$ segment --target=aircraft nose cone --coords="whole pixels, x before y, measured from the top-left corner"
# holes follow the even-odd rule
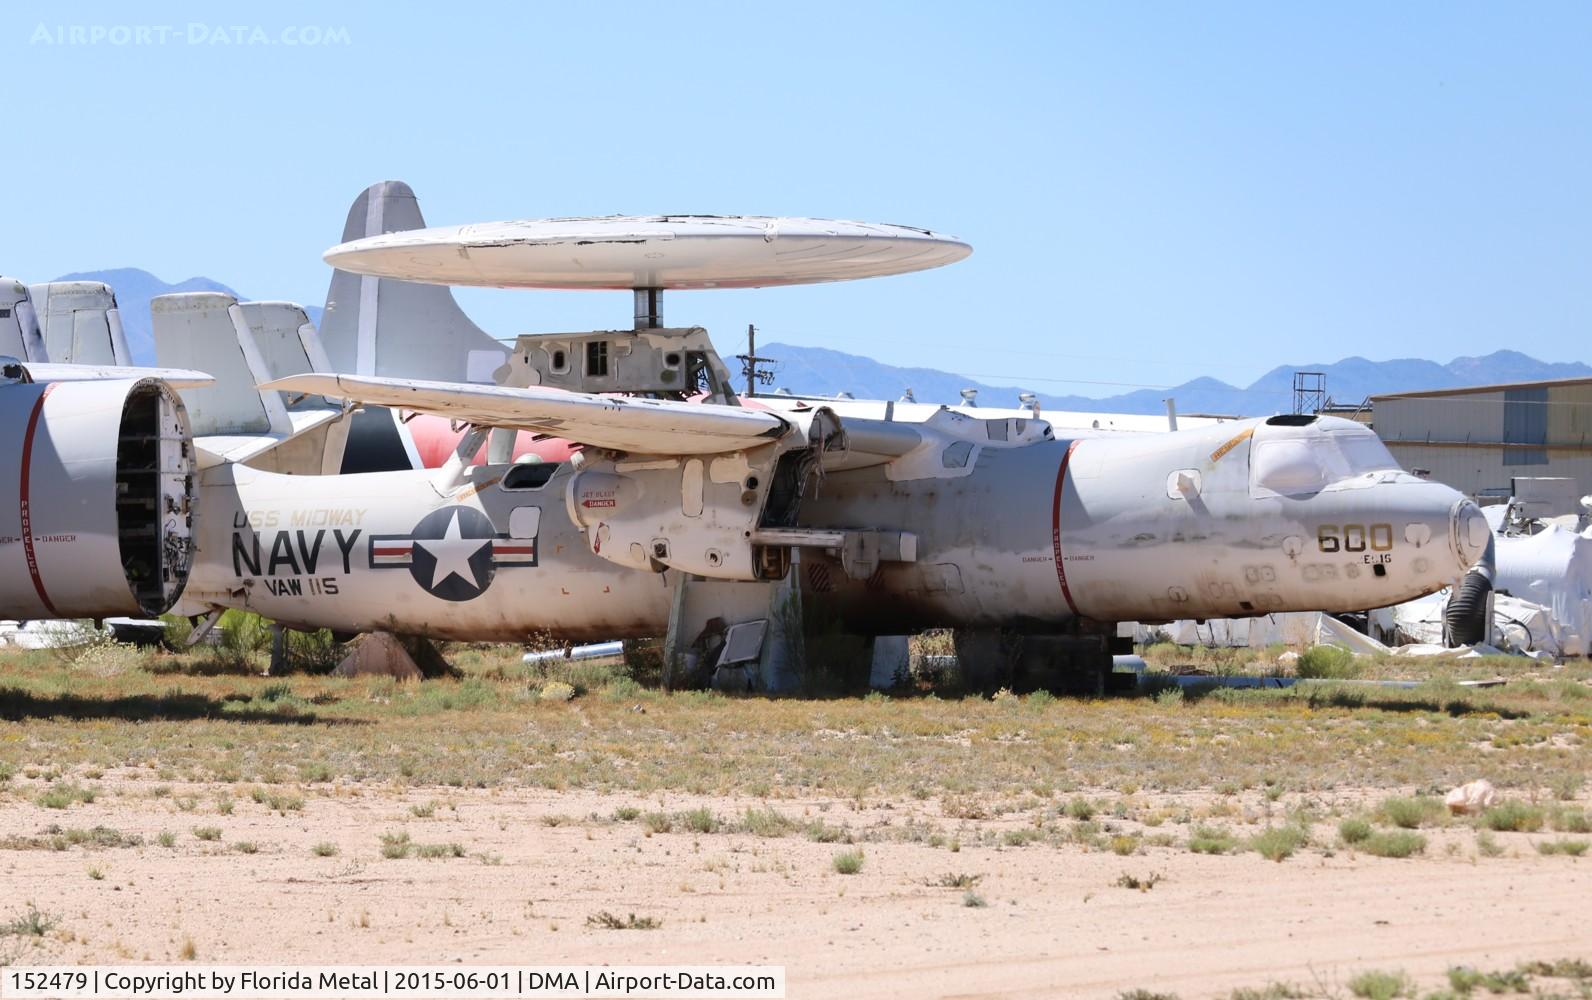
[[[1470,568],[1480,559],[1490,538],[1491,530],[1479,507],[1471,501],[1462,499],[1453,505],[1451,519],[1454,547],[1464,570]]]

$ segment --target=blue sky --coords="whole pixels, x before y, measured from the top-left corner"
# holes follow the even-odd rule
[[[431,225],[566,214],[685,212],[815,215],[914,224],[953,233],[975,246],[971,259],[936,272],[836,286],[672,295],[666,318],[710,327],[727,355],[740,348],[749,321],[765,336],[1064,392],[1100,394],[1208,375],[1244,384],[1276,364],[1485,353],[1506,345],[1548,360],[1592,360],[1592,5],[1175,3],[1009,4],[445,4],[401,14],[395,4],[88,5],[8,3],[0,34],[11,141],[0,171],[9,198],[0,236],[0,270],[38,281],[73,270],[139,265],[170,281],[205,274],[251,295],[321,302],[329,272],[319,253],[337,241],[349,202],[368,182],[395,177],[411,183]],[[615,293],[468,292],[460,299],[493,334],[626,325],[631,304]],[[330,43],[285,45],[321,30]],[[105,36],[73,45],[71,28]]]

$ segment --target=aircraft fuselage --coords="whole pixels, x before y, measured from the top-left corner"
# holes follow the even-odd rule
[[[880,466],[828,473],[800,506],[800,525],[813,528],[889,527],[915,535],[915,560],[883,563],[863,579],[851,579],[834,553],[804,548],[795,567],[804,597],[862,634],[889,634],[930,627],[1002,627],[1061,632],[1077,622],[1245,616],[1292,610],[1350,611],[1389,605],[1431,592],[1461,577],[1486,540],[1479,512],[1452,489],[1399,472],[1368,449],[1381,449],[1368,429],[1341,420],[1300,425],[1251,420],[1165,434],[1096,436],[974,451],[956,475],[890,475]],[[439,493],[436,472],[408,471],[330,477],[284,476],[232,465],[211,469],[203,481],[198,555],[185,603],[245,607],[288,625],[358,631],[381,629],[443,638],[517,640],[543,632],[571,640],[660,636],[667,626],[676,571],[657,573],[617,565],[591,551],[585,532],[571,516],[569,463],[535,489],[504,489],[505,465],[469,468],[458,488]]]

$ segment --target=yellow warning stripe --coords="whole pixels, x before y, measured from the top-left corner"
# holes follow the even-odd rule
[[[1211,454],[1210,459],[1212,463],[1217,462],[1240,444],[1251,437],[1253,433],[1253,428],[1249,428],[1230,439]]]

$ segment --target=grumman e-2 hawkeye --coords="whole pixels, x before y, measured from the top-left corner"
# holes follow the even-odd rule
[[[1454,490],[1404,473],[1368,428],[1333,418],[1275,416],[1148,435],[1057,432],[1041,418],[939,410],[918,421],[842,416],[823,404],[773,409],[744,405],[703,329],[663,327],[660,302],[666,289],[796,284],[898,273],[951,263],[970,252],[964,243],[923,229],[806,219],[665,216],[543,220],[397,232],[338,245],[325,256],[364,290],[383,280],[520,287],[631,289],[637,306],[633,330],[520,336],[489,384],[334,370],[314,328],[282,303],[156,302],[155,327],[161,365],[213,375],[214,384],[180,388],[157,377],[49,383],[18,365],[0,395],[0,449],[15,470],[0,490],[0,616],[32,617],[247,608],[287,626],[505,642],[549,632],[571,640],[664,636],[669,680],[782,691],[801,685],[804,636],[816,630],[868,638],[946,626],[992,663],[1001,681],[1101,688],[1109,675],[1117,622],[1362,609],[1398,603],[1454,583],[1483,553],[1490,533],[1478,509]],[[360,404],[442,416],[470,429],[441,469],[336,474],[330,451]],[[575,444],[568,461],[513,462],[513,431]],[[488,440],[489,463],[469,464]]]

